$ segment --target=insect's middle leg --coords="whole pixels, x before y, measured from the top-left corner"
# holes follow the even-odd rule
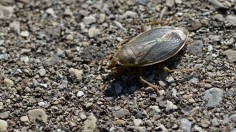
[[[158,96],[159,94],[160,96],[160,91],[158,86],[153,84],[142,78],[143,69],[140,68],[139,71],[139,78],[142,83],[146,84],[152,88]]]

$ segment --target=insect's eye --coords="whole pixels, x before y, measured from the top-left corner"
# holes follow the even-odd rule
[[[115,66],[116,67],[122,67],[121,63],[118,61]]]

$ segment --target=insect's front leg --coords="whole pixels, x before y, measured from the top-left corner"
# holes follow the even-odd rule
[[[105,55],[99,62],[100,65],[103,66],[104,66],[104,61],[107,60],[111,60],[112,56],[111,58],[111,55]]]
[[[129,40],[130,39],[126,38],[122,40],[117,44],[117,49],[119,49],[121,47],[123,47],[121,46],[129,41]],[[107,55],[101,60],[100,61],[100,65],[103,65],[105,60],[112,60],[113,57],[111,55]]]
[[[164,26],[173,25],[173,24],[177,18],[176,16],[172,16],[172,17],[166,20],[156,19],[158,20],[149,20],[151,21],[143,25],[141,25],[141,32],[144,32],[149,30],[153,27],[151,26],[161,25],[159,26]]]
[[[120,41],[117,45],[118,50],[122,45],[123,45],[129,41],[129,39],[128,38],[124,38],[124,39]]]
[[[160,20],[154,20],[148,23],[147,25],[156,26],[154,25],[159,25],[164,26],[173,25],[173,24],[177,19],[177,17],[176,16],[172,16],[171,18],[164,20],[158,19]]]

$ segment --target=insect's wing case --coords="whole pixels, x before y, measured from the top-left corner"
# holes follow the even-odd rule
[[[130,58],[128,59],[133,61],[127,61],[130,63],[127,65],[140,66],[144,66],[153,64],[161,62],[171,57],[177,53],[184,45],[187,39],[188,32],[184,29],[177,28],[173,27],[160,27],[162,28],[158,28],[147,31],[142,34],[139,35],[132,40],[126,45],[122,48],[126,50],[120,51],[124,53],[126,52],[126,58]],[[122,58],[122,53],[121,56]]]

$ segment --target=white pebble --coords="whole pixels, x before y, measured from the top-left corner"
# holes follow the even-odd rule
[[[78,91],[77,96],[77,97],[81,97],[85,94],[84,93],[83,91]]]
[[[47,104],[44,102],[39,102],[38,105],[41,106],[45,106]]]
[[[213,50],[213,46],[212,45],[208,45],[208,52],[211,52]]]
[[[54,12],[53,8],[49,8],[46,10],[46,14],[47,13],[51,15],[56,18],[55,12]]]
[[[29,36],[29,32],[27,31],[22,31],[20,34],[20,36],[24,37],[28,37]]]

